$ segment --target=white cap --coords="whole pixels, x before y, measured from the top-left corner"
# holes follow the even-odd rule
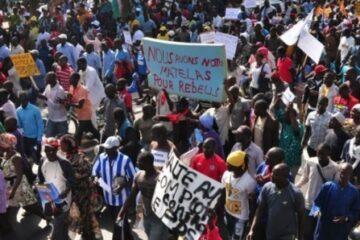
[[[101,146],[105,148],[106,149],[111,149],[117,147],[121,146],[120,145],[120,137],[116,136],[110,136],[112,137],[108,137],[106,140]]]
[[[334,118],[342,125],[345,123],[346,119],[342,113],[340,112],[336,112],[338,113],[335,113],[331,116]]]
[[[65,39],[66,40],[67,39],[67,35],[65,34],[61,34],[57,37],[60,39]]]

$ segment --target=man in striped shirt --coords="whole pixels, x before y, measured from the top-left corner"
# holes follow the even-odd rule
[[[130,158],[118,151],[120,144],[120,139],[116,136],[110,136],[102,146],[105,150],[105,152],[99,155],[92,169],[92,176],[96,177],[98,182],[103,189],[103,193],[105,202],[114,222],[115,223],[118,213],[128,197],[130,193],[132,182],[136,171]],[[113,240],[121,239],[121,229],[114,224]],[[130,230],[128,223],[125,219],[123,226],[125,232]]]
[[[59,59],[59,65],[57,66],[56,73],[57,78],[59,83],[63,88],[64,90],[68,92],[70,88],[70,77],[71,75],[74,71],[72,67],[68,64],[68,59],[65,55],[61,55]]]

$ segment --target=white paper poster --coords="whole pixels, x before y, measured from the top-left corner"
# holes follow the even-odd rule
[[[131,45],[132,45],[132,39],[131,35],[129,31],[123,31],[124,39],[125,43]]]
[[[316,63],[318,63],[324,50],[324,45],[308,32],[306,31],[302,31],[298,42],[298,47],[310,58]]]
[[[151,150],[151,152],[154,157],[154,166],[157,167],[163,167],[168,159],[168,152],[156,150]]]
[[[238,8],[226,8],[224,19],[233,20],[238,20],[238,16],[240,12],[240,9]]]
[[[209,32],[205,32],[200,34],[200,42],[203,43],[214,43],[215,41],[215,32],[213,31]]]
[[[244,7],[247,9],[255,8],[257,5],[257,1],[255,0],[244,0],[243,3]]]
[[[286,105],[288,105],[294,101],[295,97],[295,96],[290,89],[291,88],[287,88],[283,93],[281,98],[282,102]]]
[[[215,37],[215,42],[217,43],[221,43],[225,45],[226,57],[227,59],[232,60],[235,56],[236,51],[238,42],[238,37],[232,35],[219,32],[216,32]]]

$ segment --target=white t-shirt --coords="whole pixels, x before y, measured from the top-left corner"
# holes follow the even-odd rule
[[[251,177],[247,171],[239,178],[234,178],[233,173],[228,171],[226,171],[223,175],[222,179],[222,183],[225,187],[226,191],[226,199],[225,208],[227,213],[238,219],[244,220],[248,220],[250,211],[249,206],[248,195],[255,191],[256,185],[256,181]]]
[[[343,61],[347,55],[351,48],[351,47],[355,45],[355,39],[352,37],[347,38],[344,36],[340,38],[339,48],[338,48],[340,51],[341,61]]]
[[[251,78],[250,87],[257,89],[259,88],[259,78],[261,71],[261,69],[265,74],[265,77],[270,79],[271,75],[271,69],[269,65],[267,64],[264,65],[263,70],[262,69],[262,66],[258,67],[256,62],[255,62],[251,64],[250,68]]]
[[[57,161],[51,162],[46,159],[43,164],[41,168],[44,178],[46,183],[50,183],[54,184],[54,185],[58,191],[59,194],[66,190],[67,186],[67,181],[64,176],[63,173],[62,169],[59,162]],[[66,210],[70,209],[71,198],[71,191],[70,191],[64,200],[66,201],[67,205],[65,209]]]
[[[48,107],[48,119],[54,122],[62,122],[67,121],[67,111],[63,104],[61,104],[57,101],[60,99],[64,99],[66,98],[66,94],[63,88],[57,83],[53,88],[48,84],[45,89],[43,94],[49,99],[46,102],[46,103]]]
[[[4,112],[5,118],[12,117],[16,119],[17,119],[16,110],[15,104],[10,100],[9,100],[5,103],[4,103],[0,109]]]

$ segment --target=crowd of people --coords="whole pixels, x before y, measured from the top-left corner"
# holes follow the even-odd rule
[[[84,240],[103,239],[94,197],[99,188],[113,224],[113,239],[131,240],[136,217],[137,205],[142,205],[143,228],[149,240],[181,239],[178,229],[169,229],[153,211],[152,200],[159,175],[168,162],[171,151],[179,156],[195,148],[200,150],[189,162],[190,167],[222,184],[224,191],[215,208],[209,212],[210,220],[201,239],[298,240],[331,240],[360,239],[360,200],[359,195],[360,171],[360,27],[357,2],[348,0],[338,1],[276,1],[266,0],[253,5],[250,0],[241,1],[227,0],[152,0],[34,1],[0,0],[0,153],[0,235],[3,240],[14,230],[9,222],[8,209],[22,207],[25,211],[24,217],[35,215],[53,225],[49,240],[70,240],[69,233],[74,233]],[[206,102],[175,95],[165,89],[150,89],[147,83],[152,71],[147,66],[141,39],[148,37],[164,41],[200,44],[200,35],[210,31],[222,32],[239,37],[234,58],[227,61],[227,78],[217,80],[224,86],[226,97],[225,102]],[[308,31],[325,46],[319,62],[315,62],[304,54],[296,45],[288,46],[279,37],[308,14],[312,15]],[[12,61],[12,55],[30,53],[39,71],[39,75],[20,78]],[[50,201],[42,205],[39,197],[40,187],[50,185],[55,187],[59,201]],[[100,146],[93,160],[84,151],[86,143],[91,140]],[[241,9],[237,20],[224,17],[226,8]],[[287,103],[283,97],[289,90],[296,98]],[[76,118],[74,132],[68,127],[73,114]],[[134,111],[134,105],[142,106],[141,114]]]

